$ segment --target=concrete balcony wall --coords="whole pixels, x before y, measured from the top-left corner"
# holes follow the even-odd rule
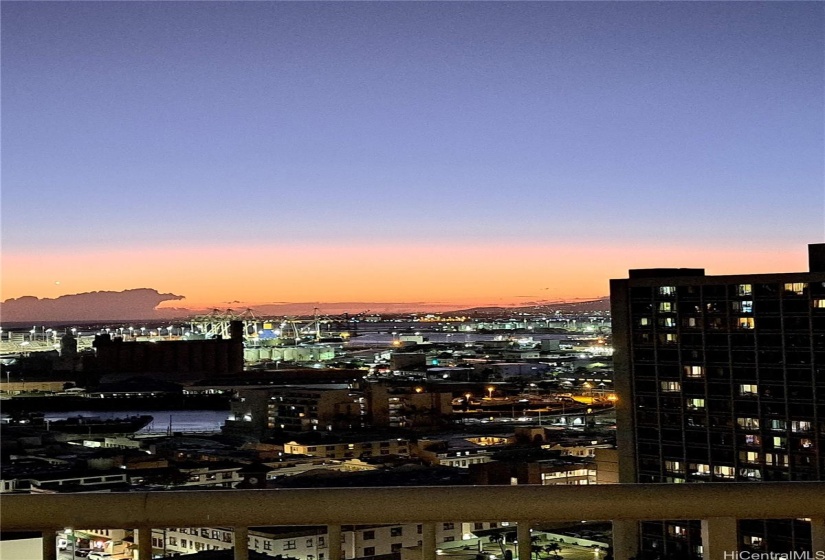
[[[647,484],[568,486],[509,486],[328,489],[196,491],[42,495],[5,495],[0,504],[2,531],[41,531],[51,537],[44,540],[44,560],[54,559],[54,547],[48,545],[54,531],[67,527],[137,528],[140,535],[149,534],[154,527],[235,527],[236,560],[248,559],[248,527],[263,526],[327,525],[331,543],[341,534],[341,525],[424,523],[422,560],[435,560],[436,524],[451,521],[477,522],[505,520],[518,523],[520,559],[530,558],[529,527],[542,522],[579,520],[614,521],[614,553],[616,560],[624,560],[635,554],[637,520],[688,519],[703,520],[704,557],[710,560],[729,560],[738,546],[735,525],[736,519],[767,519],[812,518],[813,551],[825,553],[825,482],[687,484],[683,485]],[[151,540],[138,538],[140,560],[151,557]],[[341,560],[341,550],[331,547],[329,560]]]

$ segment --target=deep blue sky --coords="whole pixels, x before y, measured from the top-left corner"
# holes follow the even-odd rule
[[[95,250],[144,244],[305,243],[429,242],[450,239],[466,245],[527,238],[555,243],[610,240],[632,246],[715,242],[750,247],[765,243],[779,248],[823,240],[825,4],[817,2],[538,2],[523,3],[269,2],[3,2],[2,7],[2,206],[4,251],[26,253],[69,235],[77,247]]]

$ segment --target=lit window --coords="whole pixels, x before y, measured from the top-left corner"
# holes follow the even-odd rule
[[[678,537],[683,537],[687,535],[687,528],[683,526],[676,525],[668,526],[668,533],[673,536]]]
[[[753,313],[753,300],[743,300],[741,301],[736,301],[732,302],[732,307],[733,311],[741,313]]]
[[[757,469],[751,469],[743,468],[745,469],[740,469],[739,473],[741,478],[744,478],[754,480],[761,480],[762,476],[761,477],[761,472]]]
[[[667,301],[665,302],[659,302],[658,308],[659,312],[664,313],[670,313],[674,311],[674,304],[671,302]]]
[[[739,391],[740,395],[754,395],[758,394],[758,386],[753,384],[744,384],[739,386]]]
[[[809,449],[813,447],[813,441],[810,439],[806,438],[802,438],[801,440],[800,438],[800,447],[801,447],[805,449]]]
[[[700,366],[694,366],[684,366],[684,372],[686,377],[693,378],[700,378],[704,377],[704,367]]]
[[[773,437],[773,448],[776,449],[785,449],[787,446],[787,439],[784,437],[775,436],[777,437]]]
[[[676,291],[676,287],[674,286],[662,286],[658,288],[658,293],[661,295],[666,295],[668,296],[675,295]]]
[[[662,327],[671,328],[675,328],[676,326],[676,318],[674,317],[664,317],[660,319],[660,324]]]
[[[771,420],[770,430],[784,431],[787,429],[787,425],[786,421],[782,420]]]
[[[813,302],[813,307],[816,308],[825,308],[825,299],[814,299]]]
[[[660,383],[662,392],[677,392],[681,391],[681,386],[679,382],[671,381],[662,381]]]
[[[750,317],[738,317],[737,320],[737,328],[742,329],[753,329],[755,323],[754,318]]]
[[[705,404],[705,400],[698,398],[687,399],[687,409],[700,409],[704,408]]]
[[[758,452],[748,451],[746,452],[740,452],[739,456],[742,461],[750,463],[758,463],[760,460],[760,455]]]
[[[737,419],[737,423],[740,428],[751,430],[759,430],[759,419],[757,418],[741,417]]]
[[[751,434],[747,434],[745,437],[745,443],[748,445],[752,445],[757,446],[761,445],[761,437],[758,435]]]
[[[651,324],[650,319],[651,318],[645,317],[641,317],[643,318],[639,318],[639,326],[648,326]]]
[[[740,284],[739,286],[738,284],[737,294],[740,296],[747,296],[752,295],[752,285],[750,284]]]
[[[794,432],[808,432],[812,430],[812,423],[808,421],[793,421],[791,424],[791,430]]]
[[[675,473],[679,473],[683,472],[683,467],[681,462],[677,461],[667,461],[667,459],[664,463],[665,469],[666,471]]]
[[[807,287],[807,283],[785,283],[784,288],[785,292],[789,292],[798,295],[803,295]]]
[[[685,327],[692,328],[697,328],[701,325],[700,324],[698,319],[694,317],[688,317],[683,319],[683,324]]]
[[[726,478],[730,479],[734,478],[735,472],[734,467],[726,466],[715,466],[713,469],[715,476],[722,478]]]
[[[703,476],[710,475],[710,466],[707,464],[691,464],[691,470],[694,474]]]

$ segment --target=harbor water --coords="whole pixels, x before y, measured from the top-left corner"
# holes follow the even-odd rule
[[[69,412],[50,412],[44,414],[44,419],[48,422],[70,418],[84,417],[106,419],[122,418],[132,416],[151,415],[154,419],[150,424],[136,433],[141,434],[164,434],[170,432],[177,432],[190,433],[194,432],[207,433],[212,432],[217,433],[229,415],[229,411],[201,410],[149,410],[95,411],[80,410]],[[3,413],[2,417],[3,421],[7,421],[8,415]]]

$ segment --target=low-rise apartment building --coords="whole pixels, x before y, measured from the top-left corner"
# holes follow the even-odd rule
[[[274,557],[278,556],[303,560],[328,560],[330,543],[326,528],[322,526],[307,526],[303,527],[258,527],[249,529],[249,549]],[[343,526],[340,545],[344,560],[396,554],[400,555],[401,549],[421,546],[423,529],[422,524],[400,524],[394,525]],[[234,533],[231,527],[202,527],[198,528],[173,528],[153,531],[153,543],[158,552],[173,553],[190,553],[208,550],[224,550],[234,547]],[[440,544],[472,539],[473,532],[495,528],[497,523],[471,523],[450,522],[438,524],[436,531],[436,541]]]
[[[410,452],[409,440],[402,438],[392,438],[381,440],[359,441],[328,443],[300,443],[293,441],[284,444],[284,453],[298,455],[304,455],[334,459],[344,459],[378,457],[394,455],[399,456],[409,456]]]

